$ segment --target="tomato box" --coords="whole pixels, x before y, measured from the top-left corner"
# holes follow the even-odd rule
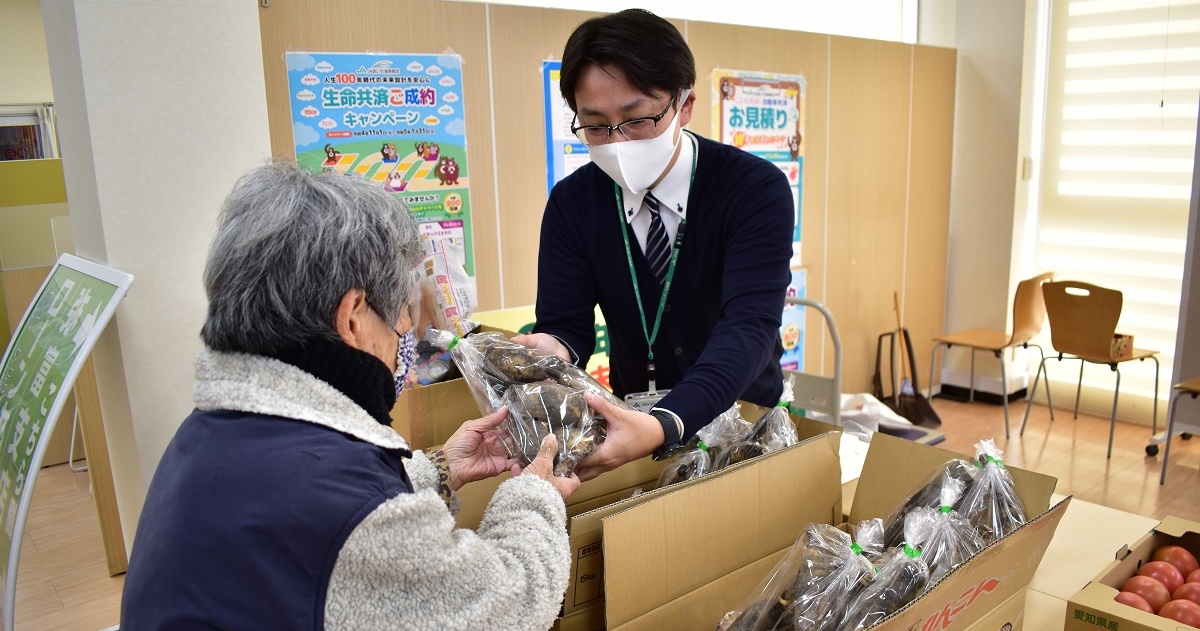
[[[1175,631],[1192,628],[1170,619],[1138,610],[1114,600],[1122,584],[1137,572],[1144,563],[1151,561],[1155,550],[1164,545],[1178,545],[1200,557],[1200,524],[1174,517],[1167,517],[1148,533],[1132,544],[1123,546],[1115,553],[1115,559],[1096,577],[1068,600],[1066,612],[1065,631],[1097,631],[1102,628],[1117,631]]]

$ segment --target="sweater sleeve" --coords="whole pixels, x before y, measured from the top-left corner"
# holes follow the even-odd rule
[[[565,189],[573,187],[576,180],[572,178],[557,185],[549,198],[543,217],[539,244],[538,273],[534,331],[553,335],[570,348],[575,355],[577,365],[586,366],[595,348],[595,307],[597,303],[591,267],[585,255],[588,245],[578,232],[578,227],[567,220],[562,200],[571,193]]]
[[[442,631],[476,629],[547,630],[558,615],[569,578],[570,557],[564,501],[549,483],[533,476],[519,476],[501,483],[488,507],[478,531],[456,529],[453,519],[432,489],[400,495],[383,503],[355,528],[340,551],[330,578],[325,614],[327,630],[403,628]]]
[[[793,200],[785,175],[772,165],[762,162],[746,171],[738,189],[731,191],[727,202],[732,210],[725,213],[724,268],[722,273],[721,316],[695,363],[659,405],[676,413],[685,425],[685,440],[735,402],[772,359],[779,332],[787,287],[790,281],[791,238],[794,219]],[[773,405],[775,401],[756,401],[761,405]],[[754,209],[754,212],[738,212],[737,209]],[[745,366],[749,370],[733,370]]]

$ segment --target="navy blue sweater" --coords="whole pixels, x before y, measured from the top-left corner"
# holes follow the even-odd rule
[[[743,150],[699,137],[696,176],[688,198],[686,230],[662,323],[654,348],[657,387],[673,389],[658,405],[678,414],[685,425],[684,440],[740,399],[766,406],[776,405],[782,392],[780,324],[790,273],[794,220],[793,199],[785,176],[776,166]],[[615,200],[613,180],[594,164],[587,164],[560,182],[552,191],[542,220],[535,331],[556,335],[579,355],[579,363],[585,366],[595,346],[595,305],[601,306],[607,328],[612,388],[618,395],[647,390],[647,347],[632,285],[621,231],[628,229]],[[661,292],[631,230],[629,237],[648,327],[652,327]]]

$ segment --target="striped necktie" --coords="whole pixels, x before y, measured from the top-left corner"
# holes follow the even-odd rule
[[[651,218],[645,244],[645,252],[646,258],[660,285],[664,284],[670,260],[670,247],[668,237],[660,215],[660,203],[649,191],[644,199],[650,212]]]

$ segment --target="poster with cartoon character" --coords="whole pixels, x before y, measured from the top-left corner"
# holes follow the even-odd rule
[[[560,83],[561,61],[553,60],[544,60],[542,64],[544,99],[544,114],[547,160],[547,176],[548,192],[562,179],[591,161],[587,149],[571,131],[574,114],[561,94]]]
[[[461,62],[458,55],[287,52],[286,61],[297,163],[303,168],[328,171],[373,182],[402,198],[414,213],[426,238],[450,242],[451,248],[429,241],[430,252],[446,249],[462,253],[460,263],[470,278],[475,276]]]
[[[787,177],[793,193],[795,214],[792,267],[801,265],[801,243],[802,191],[804,156],[805,76],[718,69],[712,73],[713,97],[713,138],[764,158],[777,165]]]

